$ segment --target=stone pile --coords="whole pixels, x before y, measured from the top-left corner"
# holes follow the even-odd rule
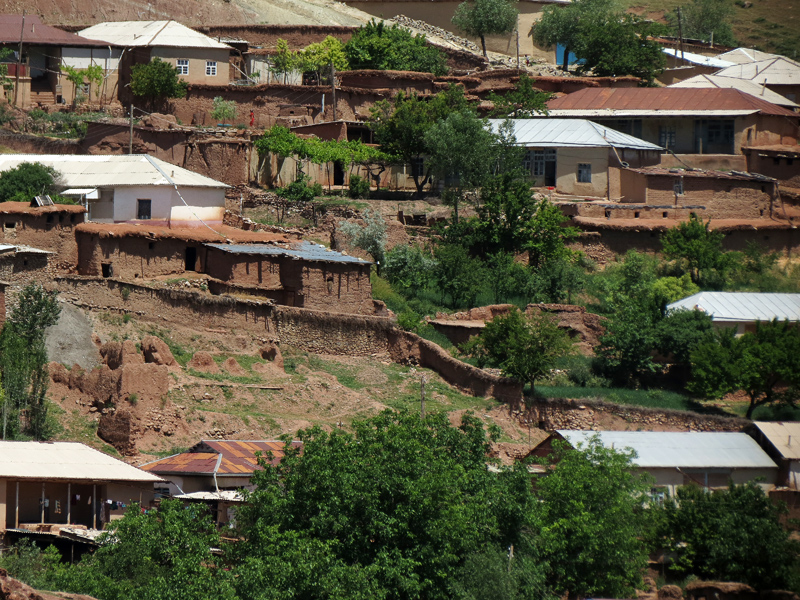
[[[403,26],[417,30],[422,32],[442,39],[469,52],[480,53],[481,49],[474,43],[464,38],[458,36],[448,31],[430,24],[424,21],[416,20],[403,15],[398,15],[388,20]]]

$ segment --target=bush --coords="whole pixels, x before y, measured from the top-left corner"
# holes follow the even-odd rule
[[[354,174],[350,176],[349,187],[349,196],[353,199],[361,199],[369,197],[370,187],[369,180]]]
[[[278,195],[292,202],[310,202],[316,197],[322,195],[323,191],[321,184],[318,183],[310,184],[310,177],[301,173],[294,182],[283,188],[279,188],[275,190]]]

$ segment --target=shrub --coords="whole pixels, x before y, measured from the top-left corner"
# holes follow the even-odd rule
[[[350,198],[357,199],[368,198],[370,189],[369,180],[354,174],[350,176],[349,187],[349,194]]]
[[[283,188],[276,189],[276,193],[280,196],[292,202],[307,202],[311,201],[316,197],[322,195],[323,191],[321,184],[318,183],[310,184],[310,177],[301,173],[294,182]]]

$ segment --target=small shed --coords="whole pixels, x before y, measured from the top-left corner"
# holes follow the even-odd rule
[[[154,499],[154,484],[163,481],[157,475],[143,471],[81,443],[69,442],[0,441],[0,526],[2,531],[53,533],[70,526],[102,530],[103,524],[122,517],[128,505],[135,502],[147,506]]]
[[[782,293],[732,292],[707,292],[701,292],[669,304],[666,310],[700,310],[710,315],[714,325],[719,328],[735,327],[738,336],[755,330],[755,324],[760,321],[771,321],[775,319],[781,321],[800,322],[800,294]]]
[[[707,489],[724,488],[733,483],[755,482],[766,491],[773,489],[778,478],[778,466],[748,434],[736,432],[663,432],[641,431],[601,431],[557,430],[550,435],[532,450],[529,456],[546,457],[552,452],[553,444],[556,440],[562,440],[574,448],[584,446],[596,435],[603,446],[621,450],[633,450],[637,456],[632,461],[638,471],[652,476],[655,480],[654,488],[673,497],[678,487],[688,484],[697,484]]]
[[[752,426],[748,431],[770,457],[778,464],[779,472],[777,485],[800,491],[800,422],[754,422]]]

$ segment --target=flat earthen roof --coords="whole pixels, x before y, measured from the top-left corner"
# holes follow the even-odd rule
[[[666,231],[675,227],[683,221],[676,219],[616,219],[592,218],[576,216],[572,218],[573,223],[578,226],[609,230],[621,230]],[[712,219],[710,223],[710,229],[724,232],[729,231],[760,230],[770,229],[775,230],[797,229],[799,227],[788,222],[764,218],[764,219],[741,220],[731,219]]]
[[[223,225],[214,227],[213,231],[201,224],[197,227],[179,227],[175,228],[133,224],[111,224],[90,222],[77,225],[75,229],[76,233],[84,233],[97,235],[101,238],[130,237],[140,237],[150,239],[170,239],[201,243],[212,242],[221,243],[227,240],[233,243],[290,243],[291,241],[286,235],[266,232],[247,231]]]
[[[85,213],[86,209],[80,205],[55,204],[51,206],[34,207],[26,202],[0,202],[0,214],[31,214],[33,215],[51,213],[60,213],[58,212],[81,214]]]
[[[674,169],[659,167],[646,167],[642,168],[627,168],[626,170],[650,176],[664,176],[679,177],[720,179],[746,181],[774,182],[775,179],[759,174],[736,171],[718,171],[695,169],[690,170],[684,169]]]

